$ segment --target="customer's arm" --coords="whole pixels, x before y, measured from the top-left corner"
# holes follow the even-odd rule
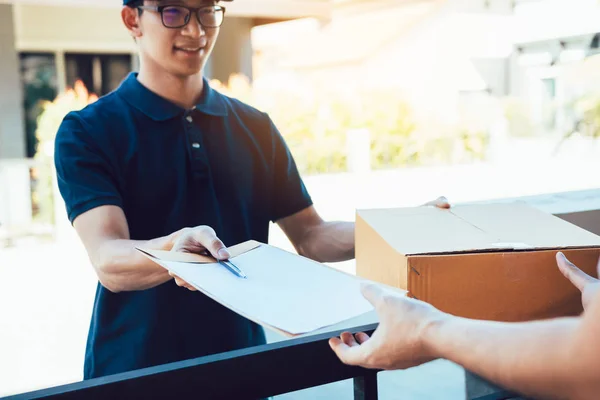
[[[141,254],[135,247],[162,250],[171,250],[193,252],[199,253],[208,250],[214,256],[224,260],[230,256],[223,244],[216,236],[214,230],[206,226],[182,229],[167,236],[145,241],[130,240],[129,228],[124,213],[120,207],[112,206],[101,206],[86,212],[77,217],[74,221],[74,226],[86,249],[91,262],[102,285],[113,292],[144,290],[154,287],[166,282],[174,277],[178,285],[193,290],[194,288],[177,277],[170,275],[168,271]]]
[[[600,298],[596,298],[594,305],[582,317],[532,323],[514,324],[484,322],[457,318],[449,318],[431,326],[425,333],[425,346],[434,356],[444,358],[460,364],[471,371],[503,386],[534,397],[568,399],[596,399],[600,397]]]
[[[521,324],[497,324],[454,318],[449,318],[439,324],[433,324],[426,339],[434,353],[440,357],[449,359],[461,364],[470,370],[504,386],[533,396],[553,398],[600,398],[600,294],[598,280],[585,274],[559,253],[556,258],[560,269],[582,292],[585,311],[582,317]]]
[[[361,332],[354,337],[345,332],[340,339],[334,338],[330,344],[341,360],[349,364],[381,369],[400,369],[418,365],[437,358],[444,358],[457,363],[479,375],[509,389],[537,398],[597,399],[600,395],[600,294],[597,281],[590,277],[580,289],[593,295],[582,317],[526,323],[499,323],[464,319],[447,315],[422,302],[386,292],[372,284],[364,288],[364,294],[375,306],[380,317],[380,325],[371,338]],[[558,260],[562,272],[569,276],[567,262],[559,256]],[[581,278],[583,273],[570,274]]]

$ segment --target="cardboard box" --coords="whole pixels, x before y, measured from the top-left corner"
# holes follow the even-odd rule
[[[517,203],[502,204],[465,205],[446,210],[429,207],[364,210],[357,211],[356,234],[356,251],[357,275],[365,278],[409,291],[414,297],[427,302],[446,312],[470,318],[504,321],[522,321],[580,314],[582,310],[580,293],[558,270],[555,259],[558,249],[589,275],[596,276],[596,267],[600,253],[600,236],[525,204]]]

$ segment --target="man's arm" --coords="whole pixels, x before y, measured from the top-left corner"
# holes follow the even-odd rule
[[[121,208],[114,206],[101,206],[86,212],[77,217],[74,221],[74,226],[86,249],[91,262],[102,285],[113,292],[145,290],[157,286],[174,278],[179,286],[185,287],[191,290],[195,289],[137,251],[135,247],[139,247],[161,250],[169,250],[199,252],[209,250],[216,258],[226,258],[230,255],[225,251],[220,253],[225,247],[209,227],[187,228],[173,233],[167,236],[145,241],[138,241],[130,240],[129,228],[124,214]]]
[[[112,292],[143,290],[157,286],[174,278],[177,285],[193,290],[194,288],[175,276],[171,276],[167,271],[138,252],[135,247],[143,247],[152,249],[199,252],[209,249],[214,256],[223,246],[211,228],[207,227],[186,228],[163,237],[147,241],[132,241],[130,237],[129,227],[122,208],[122,194],[119,188],[119,173],[114,167],[115,162],[113,150],[85,129],[89,124],[84,122],[78,113],[71,113],[64,118],[56,137],[54,159],[57,172],[58,185],[66,206],[68,216],[84,245],[101,284]]]
[[[444,358],[457,363],[479,375],[502,386],[536,398],[564,398],[587,399],[598,398],[600,391],[600,292],[597,280],[588,276],[586,287],[581,290],[594,294],[582,317],[526,323],[500,323],[464,319],[444,314],[426,303],[389,293],[373,285],[366,286],[363,290],[365,296],[375,307],[380,318],[380,325],[371,338],[361,332],[355,336],[345,332],[341,338],[332,339],[330,344],[342,361],[349,364],[381,369],[400,369],[412,367],[437,358]],[[563,274],[581,279],[580,273],[567,273],[565,260],[560,254],[557,259]]]
[[[277,221],[278,224],[290,240],[299,254],[319,262],[338,262],[353,259],[355,255],[355,222],[326,222],[319,215],[314,206],[310,206],[302,211]],[[424,205],[442,208],[450,208],[449,203],[445,197],[441,197]]]
[[[313,205],[301,211],[278,221],[277,223],[290,240],[299,254],[319,262],[336,262],[349,260],[354,258],[355,241],[354,234],[354,223],[350,222],[325,222],[319,215]]]

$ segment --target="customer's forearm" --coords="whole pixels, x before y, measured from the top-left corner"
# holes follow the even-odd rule
[[[170,250],[173,245],[173,235],[146,241],[138,241],[118,239],[106,241],[97,248],[96,255],[92,261],[97,272],[100,282],[108,289],[113,292],[145,290],[159,285],[172,279],[167,270],[152,261],[138,251],[136,247],[160,250]]]
[[[510,324],[468,320],[454,317],[450,317],[432,326],[427,332],[425,341],[435,356],[450,360],[483,377],[504,387],[532,397],[554,399],[573,398],[573,383],[577,381],[574,370],[567,367],[577,355],[573,353],[575,337],[580,321],[574,318],[540,322]]]
[[[300,249],[300,253],[304,256],[320,262],[339,262],[353,259],[355,255],[355,224],[351,222],[325,222],[309,231],[303,244]]]

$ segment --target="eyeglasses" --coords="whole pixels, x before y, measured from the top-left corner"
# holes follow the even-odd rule
[[[198,8],[194,8],[182,6],[168,5],[164,5],[162,6],[138,6],[139,9],[157,12],[161,14],[162,22],[165,27],[176,29],[185,27],[190,22],[192,13],[195,12],[198,21],[204,28],[216,28],[221,26],[224,20],[225,8],[221,6],[217,5],[206,6]]]

